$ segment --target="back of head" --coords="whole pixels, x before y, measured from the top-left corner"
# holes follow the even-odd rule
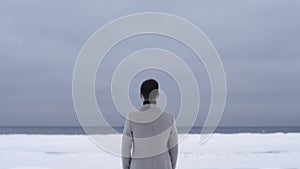
[[[145,101],[146,100],[155,100],[158,94],[158,91],[159,85],[157,81],[153,79],[149,79],[147,80],[142,83],[140,91]]]

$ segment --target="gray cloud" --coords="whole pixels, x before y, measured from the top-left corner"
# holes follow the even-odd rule
[[[71,90],[73,69],[79,51],[89,36],[101,26],[114,19],[130,13],[150,11],[167,12],[186,18],[205,32],[214,44],[220,55],[226,71],[228,86],[228,101],[221,125],[299,125],[300,75],[300,47],[300,25],[299,20],[300,10],[300,2],[295,0],[241,1],[236,0],[224,1],[150,1],[146,2],[138,1],[91,1],[87,2],[79,1],[7,1],[0,1],[0,75],[1,79],[0,88],[0,125],[79,125],[73,108]],[[209,85],[208,78],[202,65],[189,50],[185,48],[179,43],[167,38],[148,36],[129,39],[111,51],[104,63],[100,68],[96,81],[97,85],[96,91],[98,99],[106,97],[105,102],[99,104],[105,105],[105,115],[113,125],[122,125],[122,118],[116,113],[109,96],[109,80],[114,69],[120,60],[135,50],[150,47],[160,47],[170,50],[183,57],[197,76],[203,103],[197,124],[202,125],[209,105]],[[174,82],[170,82],[166,75],[160,74],[158,77],[167,93],[171,97],[178,96],[174,87],[168,89],[168,85],[174,86]],[[135,92],[130,96],[136,107],[140,104]],[[132,84],[132,89],[139,87],[138,79],[143,77],[142,73]],[[168,109],[176,112],[177,107],[169,105]],[[143,75],[154,75],[149,72]],[[179,101],[174,98],[173,103]]]

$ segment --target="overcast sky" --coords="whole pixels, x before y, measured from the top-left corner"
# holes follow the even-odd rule
[[[238,0],[202,1],[198,0],[164,1],[158,0],[144,1],[138,0],[132,1],[63,1],[1,0],[0,6],[0,125],[43,125],[70,126],[79,125],[72,103],[72,77],[74,66],[80,50],[87,39],[100,27],[116,18],[129,14],[139,12],[167,12],[185,18],[200,28],[210,39],[217,49],[223,63],[227,79],[228,91],[226,108],[221,122],[221,126],[300,126],[300,0],[252,0],[242,1]],[[119,62],[130,53],[143,48],[156,47],[169,50],[182,57],[194,72],[200,89],[201,99],[200,113],[196,125],[202,125],[206,116],[210,101],[210,95],[209,80],[201,62],[186,48],[180,43],[165,37],[145,35],[128,39],[115,47],[105,58],[104,63],[99,69],[96,80],[96,93],[99,105],[104,111],[105,116],[112,125],[122,125],[124,120],[116,111],[112,103],[110,92],[110,82],[112,74]],[[152,70],[139,73],[132,82],[130,89],[130,97],[133,103],[137,107],[141,106],[138,90],[141,80],[149,77],[153,77],[159,80],[162,90],[167,94],[168,100],[167,110],[176,114],[180,100],[178,88],[175,81],[168,75],[159,71]]]

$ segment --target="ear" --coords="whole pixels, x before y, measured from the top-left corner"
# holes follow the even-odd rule
[[[160,97],[159,96],[159,93],[158,91],[156,98]]]
[[[143,99],[145,98],[143,96],[141,92],[140,94],[140,98]]]

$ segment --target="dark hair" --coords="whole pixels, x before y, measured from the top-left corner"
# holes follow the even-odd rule
[[[143,96],[145,100],[151,100],[155,99],[156,95],[158,92],[159,85],[157,81],[153,79],[149,79],[145,81],[144,81],[141,86],[140,91]]]

